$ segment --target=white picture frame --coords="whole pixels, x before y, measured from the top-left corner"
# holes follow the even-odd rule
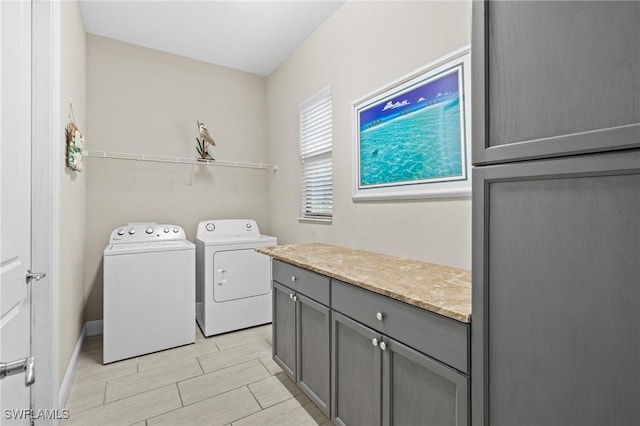
[[[470,109],[471,105],[470,78],[470,48],[467,46],[435,61],[363,97],[352,104],[353,120],[353,201],[400,199],[443,198],[470,198],[471,192]]]

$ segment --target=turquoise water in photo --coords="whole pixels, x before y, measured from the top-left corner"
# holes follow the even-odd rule
[[[404,182],[408,183],[435,179],[455,177],[463,175],[463,154],[461,150],[460,110],[459,96],[444,101],[397,117],[362,131],[360,135],[360,186],[373,186],[381,184]]]

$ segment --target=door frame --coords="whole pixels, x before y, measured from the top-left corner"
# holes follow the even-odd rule
[[[60,4],[54,0],[32,0],[32,183],[31,195],[32,199],[32,271],[46,272],[47,277],[39,282],[33,283],[34,331],[32,338],[32,352],[36,360],[36,381],[31,390],[32,406],[34,410],[45,409],[54,410],[59,408],[59,300],[60,236],[58,223],[60,218],[60,177],[63,159],[60,106]],[[57,424],[59,420],[35,419],[36,424]]]

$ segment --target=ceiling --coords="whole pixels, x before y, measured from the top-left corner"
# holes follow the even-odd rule
[[[266,77],[295,50],[306,38],[343,4],[343,0],[308,1],[304,0],[276,1],[162,0],[80,0],[86,32],[93,34],[206,62],[261,75]]]

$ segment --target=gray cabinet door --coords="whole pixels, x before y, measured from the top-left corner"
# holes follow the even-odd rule
[[[473,164],[485,164],[633,148],[640,147],[640,1],[473,1],[472,55]]]
[[[332,317],[332,373],[331,416],[334,423],[338,425],[359,426],[381,426],[381,350],[372,344],[372,340],[376,338],[376,343],[382,339],[380,334],[334,311]]]
[[[640,208],[640,150],[628,151],[478,168],[474,171],[473,216],[473,252],[482,254],[473,258],[472,413],[474,426],[548,425],[569,426],[640,425]]]
[[[330,415],[330,359],[331,355],[330,328],[330,309],[302,295],[297,294],[297,382],[299,386],[309,397],[325,414]]]
[[[468,425],[468,413],[469,395],[468,378],[456,371],[396,341],[385,336],[384,340],[386,347],[383,354],[383,426],[413,425],[430,426],[461,426]]]
[[[294,291],[275,282],[273,282],[273,297],[272,301],[273,305],[273,336],[272,340],[273,348],[273,359],[293,381],[296,381],[296,304],[293,299]]]

